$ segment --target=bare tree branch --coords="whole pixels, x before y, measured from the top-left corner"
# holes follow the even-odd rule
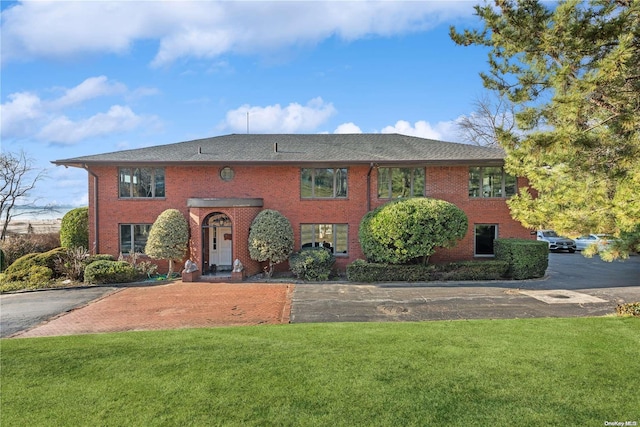
[[[499,130],[511,131],[515,129],[515,111],[514,106],[503,97],[492,97],[487,94],[484,94],[474,102],[475,111],[470,116],[462,116],[457,123],[458,128],[463,141],[481,146],[498,147],[498,140],[497,135]]]
[[[33,160],[27,156],[23,150],[16,154],[7,152],[0,154],[0,223],[2,228],[0,232],[0,240],[4,240],[6,236],[9,223],[13,216],[12,211],[18,202],[28,196],[30,191],[34,189],[37,182],[45,177],[45,170],[38,170],[33,167]]]

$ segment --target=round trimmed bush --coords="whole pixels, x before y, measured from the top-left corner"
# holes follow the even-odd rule
[[[85,268],[84,275],[84,281],[87,283],[97,284],[118,283],[128,283],[137,280],[138,276],[134,266],[124,261],[114,261],[100,260],[90,264]]]
[[[249,234],[249,251],[251,259],[261,262],[268,261],[269,265],[267,275],[271,277],[274,265],[286,261],[293,250],[294,238],[293,229],[289,220],[276,210],[266,209],[259,213],[252,222]]]
[[[160,214],[152,226],[149,234],[145,249],[145,254],[156,259],[163,259],[169,261],[169,269],[167,273],[167,277],[171,277],[173,270],[173,265],[174,261],[182,261],[187,254],[189,237],[189,225],[183,214],[178,209],[167,209]]]
[[[453,247],[465,236],[468,226],[467,216],[462,210],[453,204],[442,200],[426,198],[411,198],[392,201],[375,209],[364,216],[359,226],[359,237],[361,248],[369,261],[379,263],[399,264],[414,263],[418,261],[426,264],[429,257],[435,253],[436,248],[441,247],[448,248]]]
[[[289,259],[290,270],[300,279],[310,281],[322,281],[328,279],[335,261],[335,257],[330,251],[325,248],[320,247],[318,248],[305,248],[298,252],[292,254]]]
[[[82,207],[80,208],[72,209],[63,216],[61,224],[60,235],[60,245],[65,248],[71,248],[82,247],[89,250],[88,208],[89,207]]]

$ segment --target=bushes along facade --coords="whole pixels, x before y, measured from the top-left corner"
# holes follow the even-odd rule
[[[303,280],[312,281],[322,281],[328,279],[335,261],[334,255],[327,249],[321,247],[319,248],[306,248],[292,254],[289,259],[290,268],[296,277]]]
[[[509,265],[506,261],[489,260],[485,261],[466,261],[443,264],[430,264],[398,265],[375,263],[369,263],[363,260],[357,260],[347,266],[347,277],[350,282],[380,282],[397,281],[420,282],[443,280],[454,280],[458,281],[473,280],[497,280],[504,279],[508,271]]]
[[[90,264],[85,268],[84,279],[86,283],[95,284],[122,283],[127,283],[135,281],[137,279],[138,275],[134,266],[127,262],[123,261],[114,261],[100,260]]]
[[[463,238],[467,232],[468,222],[466,214],[459,208],[453,204],[442,200],[426,198],[412,198],[393,201],[385,204],[366,214],[361,221],[359,229],[359,238],[362,249],[368,260],[372,262],[395,264],[404,264],[418,260],[425,264],[430,256],[434,254],[437,247],[451,248],[455,246],[459,240]]]

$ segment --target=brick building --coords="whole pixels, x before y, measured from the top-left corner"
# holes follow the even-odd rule
[[[434,262],[492,257],[492,240],[497,237],[530,237],[530,232],[510,217],[506,199],[527,183],[525,179],[508,176],[502,169],[504,153],[498,149],[431,140],[394,134],[351,134],[283,135],[234,134],[223,136],[145,148],[53,161],[54,164],[82,168],[88,171],[90,240],[93,253],[127,254],[132,250],[143,252],[150,226],[161,212],[170,208],[181,210],[190,225],[189,258],[197,264],[204,275],[213,270],[230,270],[234,259],[240,259],[249,275],[261,272],[262,266],[249,258],[248,238],[251,221],[263,209],[275,209],[288,218],[294,229],[295,249],[322,244],[331,248],[337,259],[337,267],[343,269],[353,260],[364,257],[358,242],[358,229],[361,218],[370,210],[398,197],[430,197],[449,201],[464,210],[470,220],[467,235],[454,249],[439,249],[430,260]]]

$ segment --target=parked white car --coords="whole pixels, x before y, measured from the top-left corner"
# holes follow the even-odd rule
[[[576,249],[581,251],[594,244],[598,245],[598,249],[602,249],[609,245],[615,238],[614,236],[603,234],[589,234],[573,239],[576,245]]]
[[[538,230],[536,234],[537,234],[537,240],[545,241],[548,243],[550,251],[555,251],[566,250],[571,253],[576,252],[576,243],[571,239],[559,236],[555,231],[551,230]]]

